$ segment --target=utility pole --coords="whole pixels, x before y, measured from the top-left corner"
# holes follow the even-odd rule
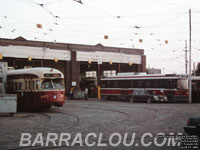
[[[101,77],[100,66],[102,63],[102,61],[98,60],[97,64],[98,64],[97,78],[97,82],[98,86],[97,85],[98,95],[98,100],[102,99],[101,98],[100,87],[101,83],[100,85],[101,79],[100,75]]]
[[[165,74],[165,68],[163,66],[163,74]]]
[[[191,73],[191,9],[189,9],[189,80],[188,78],[189,84],[189,103],[192,103],[192,88]]]
[[[196,73],[195,69],[196,70],[195,66],[195,62],[193,62],[193,64],[194,76],[196,76],[196,75],[195,71]]]
[[[187,53],[188,52],[187,47],[187,40],[185,40],[185,51],[184,49],[185,53],[185,74],[188,74],[188,66]]]

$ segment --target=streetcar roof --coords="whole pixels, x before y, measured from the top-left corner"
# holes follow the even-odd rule
[[[54,74],[59,74],[62,76],[58,77],[55,78],[64,78],[64,75],[58,70],[53,68],[41,67],[37,67],[35,68],[31,68],[19,69],[7,71],[7,74],[10,75],[25,75],[29,74],[34,75],[40,78],[44,78],[46,77],[43,75],[47,74],[51,74],[49,75]]]
[[[200,80],[200,76],[192,76],[192,78],[190,79],[195,80]]]
[[[122,75],[118,76],[111,76],[102,78],[102,80],[131,80],[129,79],[136,80],[141,80],[148,79],[146,80],[151,79],[176,79],[187,78],[187,76],[183,75],[167,74],[149,74],[147,75],[136,75],[128,76],[130,75],[126,76],[120,76]]]

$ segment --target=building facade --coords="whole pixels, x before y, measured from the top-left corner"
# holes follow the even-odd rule
[[[15,39],[6,39],[0,38],[0,49],[1,61],[8,62],[8,66],[12,66],[16,69],[20,69],[26,66],[30,67],[50,67],[55,68],[63,72],[65,78],[65,82],[66,90],[67,92],[74,83],[76,87],[80,87],[80,78],[85,76],[87,72],[96,72],[97,79],[100,79],[100,75],[101,77],[105,71],[124,72],[146,72],[146,57],[143,49],[122,48],[116,47],[106,47],[100,44],[94,46],[90,45],[85,45],[62,43],[49,42],[31,41],[27,40],[22,37],[19,37]]]
[[[161,69],[149,68],[147,69],[145,70],[147,70],[147,74],[161,74]]]

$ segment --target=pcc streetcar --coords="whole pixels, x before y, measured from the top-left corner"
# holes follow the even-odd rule
[[[107,99],[111,98],[112,97],[119,99],[128,99],[132,93],[136,90],[145,90],[153,94],[158,95],[166,96],[167,97],[167,101],[174,102],[183,101],[187,102],[189,97],[188,82],[188,78],[186,75],[168,74],[163,75],[161,74],[156,75],[154,74],[136,75],[132,73],[119,73],[117,76],[105,77],[101,79],[101,97]],[[194,78],[193,76],[192,81],[193,89],[193,98],[195,97],[194,96],[200,98],[200,91],[200,78],[198,77]]]
[[[61,107],[65,102],[65,96],[64,79],[64,75],[59,71],[55,69],[51,68],[37,67],[39,68],[32,68],[13,70],[7,72],[7,89],[8,93],[14,93],[18,95],[17,106],[17,110],[24,111],[35,111],[43,109],[47,109],[54,105],[54,106]]]

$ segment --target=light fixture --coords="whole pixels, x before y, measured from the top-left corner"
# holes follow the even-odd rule
[[[32,59],[32,57],[30,56],[28,56],[28,60],[31,61]]]
[[[88,60],[88,63],[91,64],[93,62],[90,60]]]
[[[0,60],[4,59],[3,58],[3,54],[1,52],[0,54]]]
[[[112,64],[112,60],[111,61],[110,59],[109,64]]]
[[[132,66],[132,62],[129,62],[129,65]]]
[[[139,42],[142,43],[143,41],[143,39],[139,39]]]
[[[104,35],[104,39],[108,39],[108,35]]]
[[[54,58],[54,61],[57,63],[58,62],[58,58]]]
[[[36,28],[38,28],[42,29],[42,24],[36,24]]]

